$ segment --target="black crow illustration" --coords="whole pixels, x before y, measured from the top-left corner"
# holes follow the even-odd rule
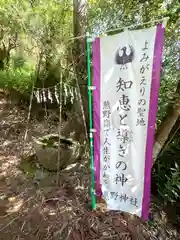
[[[133,50],[132,46],[129,45],[130,51],[129,56],[127,53],[127,48],[125,45],[123,48],[119,48],[116,53],[115,60],[115,61],[117,65],[121,65],[121,69],[123,68],[124,70],[124,66],[127,70],[127,65],[125,64],[130,63],[133,61],[134,57],[134,48]],[[122,52],[122,56],[120,55],[120,51]]]

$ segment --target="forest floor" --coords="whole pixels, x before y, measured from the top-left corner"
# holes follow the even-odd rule
[[[58,175],[59,181],[57,185],[57,173],[51,173],[39,168],[32,171],[29,166],[24,167],[24,172],[20,166],[22,160],[21,157],[22,152],[27,155],[33,154],[33,150],[31,136],[39,136],[46,133],[57,131],[57,126],[43,122],[39,122],[35,119],[31,119],[29,126],[29,132],[26,144],[24,144],[24,133],[27,126],[27,111],[8,105],[4,99],[0,99],[0,240],[69,240],[82,240],[95,239],[99,240],[122,239],[141,239],[156,239],[160,240],[167,239],[180,239],[180,234],[172,224],[168,222],[168,218],[161,205],[152,197],[151,213],[152,219],[149,223],[144,223],[138,218],[119,212],[108,212],[103,209],[103,205],[99,203],[99,210],[91,212],[90,200],[88,194],[89,178],[89,174],[86,167],[81,166],[75,170],[65,172]]]

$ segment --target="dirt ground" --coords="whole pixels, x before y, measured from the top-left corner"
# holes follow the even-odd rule
[[[172,224],[168,222],[166,214],[156,200],[152,199],[151,213],[152,219],[147,223],[143,223],[137,218],[118,212],[108,212],[103,209],[103,205],[99,204],[97,211],[91,212],[90,199],[88,195],[89,175],[85,166],[80,166],[74,170],[70,170],[60,174],[45,171],[38,166],[34,172],[20,169],[21,155],[29,155],[33,153],[31,138],[33,136],[40,136],[43,134],[57,131],[57,127],[51,123],[39,122],[34,119],[30,120],[28,139],[24,143],[24,133],[27,126],[27,111],[20,109],[15,106],[9,106],[5,100],[1,98],[0,107],[0,240],[68,240],[109,239],[141,239],[139,240],[148,239],[180,239],[180,235]],[[57,185],[57,176],[60,182]]]

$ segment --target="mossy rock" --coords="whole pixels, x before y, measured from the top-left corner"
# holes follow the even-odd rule
[[[39,163],[46,169],[52,171],[61,170],[65,168],[70,164],[75,163],[79,157],[80,153],[80,144],[70,139],[67,139],[61,136],[59,141],[59,136],[55,134],[51,134],[45,136],[41,138],[33,138],[33,143]],[[58,154],[59,156],[59,164],[58,161]]]
[[[37,159],[36,155],[34,154],[32,155],[31,155],[27,157],[22,158],[20,163],[19,164],[20,171],[21,169],[26,175],[30,177],[34,177],[37,170],[38,169],[36,165]]]

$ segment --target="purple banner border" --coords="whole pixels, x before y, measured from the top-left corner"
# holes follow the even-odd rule
[[[150,197],[151,191],[151,177],[152,159],[152,155],[154,143],[154,134],[156,119],[157,110],[158,102],[158,95],[160,84],[160,78],[161,62],[162,52],[164,41],[164,34],[165,30],[162,26],[162,23],[157,26],[154,52],[154,56],[152,74],[152,79],[150,97],[149,111],[148,122],[147,136],[146,145],[145,169],[144,178],[144,190],[142,206],[142,216],[143,220],[148,220],[149,218]]]
[[[93,73],[93,85],[97,87],[96,88],[93,92],[93,117],[94,129],[96,129],[96,131],[94,134],[94,154],[95,180],[96,196],[100,198],[101,198],[102,194],[101,190],[100,177],[100,101],[100,79],[101,67],[100,58],[101,60],[100,53],[100,38],[96,38],[92,45],[92,53]]]

